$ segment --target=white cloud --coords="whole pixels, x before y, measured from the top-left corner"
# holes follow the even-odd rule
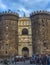
[[[12,4],[13,6],[10,7],[14,9],[15,6],[16,12],[17,10],[20,10],[20,12],[22,12],[22,13],[25,12],[26,13],[26,15],[29,15],[31,12],[35,10],[36,11],[36,10],[44,10],[50,1],[50,0],[20,0],[23,4],[20,3],[14,3]],[[25,4],[23,5],[23,4]],[[27,7],[27,8],[26,8]],[[21,14],[21,13],[20,13]]]
[[[28,15],[33,11],[36,10],[34,11],[39,10],[48,10],[49,12],[50,8],[47,8],[47,6],[50,1],[50,0],[14,0],[14,3],[13,1],[12,3],[13,0],[9,1],[11,0],[8,0],[4,1],[4,4],[2,0],[0,0],[0,9],[1,7],[4,11],[4,8],[6,10],[10,8],[12,11],[16,11],[17,13],[17,10],[20,10],[20,14],[23,14],[21,13],[25,12],[27,16]]]
[[[4,3],[0,0],[0,8],[4,9],[8,9],[7,8],[5,4],[2,4]]]
[[[6,9],[7,7],[3,4],[1,2],[0,7],[1,8]]]
[[[29,15],[31,11],[30,8],[28,11],[26,8],[22,7],[19,8],[20,12],[22,12],[24,14],[25,12],[26,16],[30,16]]]
[[[42,8],[42,6],[46,6],[50,1],[50,0],[22,0],[20,1],[26,5],[24,6],[29,6],[33,7],[37,5],[40,5]]]
[[[50,11],[50,8],[47,8],[47,11]]]

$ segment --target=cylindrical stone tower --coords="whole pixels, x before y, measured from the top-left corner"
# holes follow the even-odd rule
[[[3,56],[5,57],[8,56],[6,57],[10,56],[13,56],[18,54],[18,47],[17,49],[18,41],[18,21],[19,15],[16,13],[9,11],[7,12],[0,13],[0,44],[1,42],[0,46],[1,46],[0,50],[1,54],[0,54],[3,58]],[[1,35],[2,33],[2,37]]]
[[[33,53],[48,53],[50,44],[49,45],[49,40],[48,35],[50,30],[48,30],[48,25],[50,22],[48,20],[50,19],[49,16],[50,18],[50,13],[45,11],[39,11],[35,12],[30,15],[32,26],[32,39],[33,49]]]

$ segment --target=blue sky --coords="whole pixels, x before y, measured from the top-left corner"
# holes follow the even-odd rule
[[[30,13],[38,10],[45,10],[50,11],[50,0],[0,0],[0,12],[4,11],[8,11],[8,9],[9,9],[14,12],[16,12],[20,14],[20,16],[24,16],[23,15],[25,11],[26,16],[29,16]]]

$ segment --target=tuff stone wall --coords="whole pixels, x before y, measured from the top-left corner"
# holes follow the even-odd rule
[[[50,37],[50,33],[49,35],[50,29],[49,30],[50,24],[50,12],[44,11],[36,11],[38,12],[31,13],[30,18],[31,18],[32,28],[32,37],[33,49],[33,53],[50,53],[50,39],[49,41]]]
[[[19,16],[17,13],[11,12],[7,11],[9,12],[6,12],[0,13],[0,32],[1,30],[0,35],[0,39],[1,37],[0,42],[0,46],[1,46],[0,50],[1,54],[0,55],[4,56],[8,56],[17,54],[18,49],[17,51],[18,39],[18,26],[17,28],[18,24],[18,20]]]

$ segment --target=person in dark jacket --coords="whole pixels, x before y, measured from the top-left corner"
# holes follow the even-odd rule
[[[37,59],[37,64],[35,65],[41,65],[42,63],[42,59],[40,54]]]
[[[46,55],[43,55],[42,58],[42,65],[47,65],[47,60],[48,60]]]
[[[16,60],[17,60],[15,56],[14,61],[16,65]]]
[[[7,65],[8,65],[7,59],[4,59],[4,64]]]
[[[48,58],[47,65],[50,65],[50,55],[48,55]]]

